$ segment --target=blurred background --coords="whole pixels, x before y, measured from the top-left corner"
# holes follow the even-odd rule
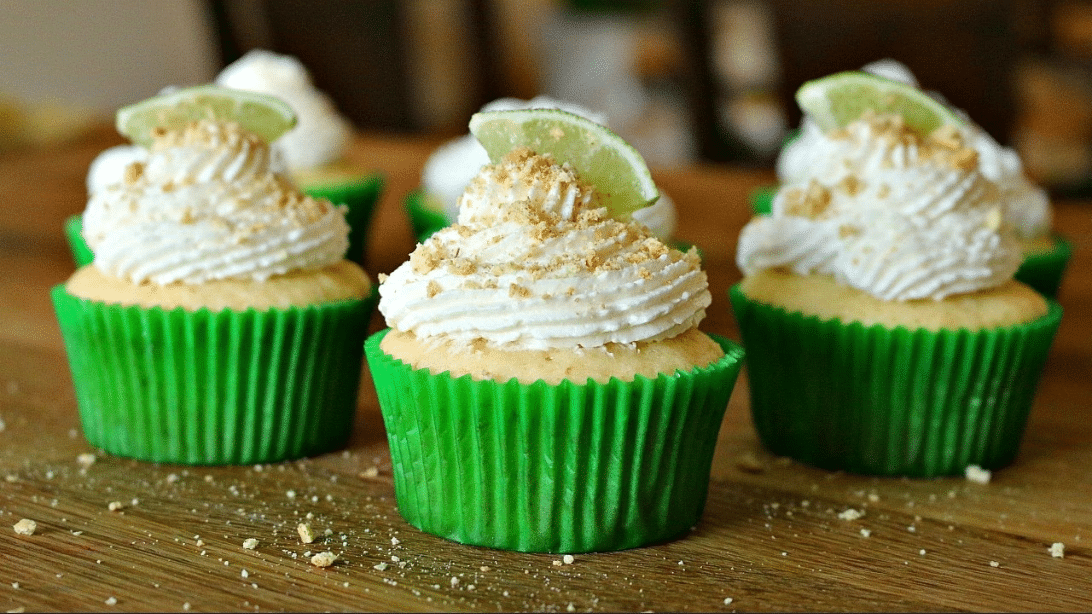
[[[800,120],[791,94],[805,80],[890,57],[907,65],[926,89],[939,91],[1002,142],[1017,148],[1030,175],[1058,194],[1092,194],[1092,2],[1081,0],[423,0],[1,0],[0,5],[0,151],[39,146],[74,137],[97,122],[109,122],[117,107],[148,97],[166,86],[209,82],[221,68],[253,47],[294,55],[308,67],[317,86],[328,92],[360,131],[454,136],[466,132],[467,119],[485,102],[506,96],[528,99],[542,93],[607,113],[613,128],[638,147],[652,165],[666,167],[697,163],[771,166],[783,138]]]

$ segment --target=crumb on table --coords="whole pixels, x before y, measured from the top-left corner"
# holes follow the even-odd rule
[[[964,471],[965,478],[970,482],[980,484],[985,484],[989,483],[992,477],[992,472],[977,465],[967,465]]]
[[[297,532],[302,543],[309,544],[315,541],[315,535],[310,525],[306,523],[300,523],[297,527]]]
[[[16,534],[27,536],[33,535],[37,528],[37,524],[34,520],[23,518],[13,525],[13,528]]]

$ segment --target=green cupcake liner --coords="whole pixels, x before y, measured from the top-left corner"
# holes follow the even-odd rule
[[[972,332],[965,329],[935,332],[822,320],[747,299],[737,284],[729,293],[747,353],[752,415],[761,442],[774,454],[783,455],[820,468],[864,474],[921,477],[962,474],[969,464],[995,470],[1009,464],[1018,452],[1037,384],[1062,315],[1061,307],[1050,299],[1048,315],[1028,324]]]
[[[559,384],[481,381],[413,368],[381,351],[379,345],[387,330],[369,337],[365,353],[375,382],[391,450],[397,504],[402,517],[419,529],[460,543],[527,552],[579,552],[619,550],[671,539],[682,535],[699,520],[704,507],[717,435],[744,356],[740,346],[715,336],[727,356],[706,367],[627,382],[577,384],[567,380]]]
[[[443,211],[439,211],[429,206],[423,191],[419,189],[411,192],[406,196],[404,205],[411,224],[411,228],[418,242],[423,242],[432,234],[450,224]]]
[[[754,188],[749,195],[752,212],[755,215],[770,215],[772,208],[772,202],[779,187],[778,185],[766,185]]]
[[[65,220],[64,227],[64,232],[75,263],[77,267],[81,267],[91,263],[95,257],[82,236],[82,215],[77,214],[69,217]]]
[[[157,462],[209,465],[264,463],[299,458],[334,450],[344,446],[352,430],[362,364],[363,344],[376,296],[300,308],[216,312],[124,306],[74,297],[60,284],[51,293],[70,364],[83,431],[89,443],[115,455]]]
[[[384,185],[384,177],[379,174],[372,174],[343,181],[317,185],[309,185],[301,188],[305,193],[315,198],[324,198],[336,204],[347,205],[346,220],[350,227],[349,245],[345,258],[363,267],[366,254],[367,238],[376,206]]]
[[[1067,266],[1072,253],[1072,244],[1062,236],[1056,234],[1052,236],[1053,246],[1049,251],[1027,255],[1014,277],[1049,298],[1056,298]]]

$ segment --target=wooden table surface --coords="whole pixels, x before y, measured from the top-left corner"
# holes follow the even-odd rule
[[[112,457],[87,445],[80,432],[70,375],[47,291],[74,270],[60,230],[65,217],[83,210],[85,169],[98,151],[121,140],[105,128],[81,141],[55,150],[0,155],[0,611],[378,611],[716,611],[726,610],[895,611],[1090,611],[1092,602],[1092,202],[1057,202],[1055,227],[1074,242],[1074,256],[1059,298],[1066,310],[1017,461],[983,485],[960,478],[920,480],[863,477],[822,471],[772,457],[760,449],[750,424],[745,374],[735,390],[720,435],[706,512],[690,535],[671,543],[614,553],[577,555],[569,564],[556,555],[511,553],[461,545],[421,533],[400,519],[394,499],[388,450],[372,386],[365,370],[357,428],[347,450],[305,460],[261,466],[197,467],[158,465]],[[655,178],[679,205],[681,237],[703,248],[714,299],[703,329],[738,339],[726,292],[739,277],[733,258],[738,233],[747,216],[747,193],[772,179],[771,171],[704,167],[655,170]],[[425,156],[438,141],[370,135],[359,138],[351,155],[358,164],[384,171],[387,179],[368,254],[370,273],[390,272],[415,245],[400,203],[416,185]],[[295,527],[305,520],[324,536],[312,545],[300,544]],[[309,552],[338,552],[340,561],[329,569],[311,566]],[[20,536],[11,527],[25,517],[38,523],[34,535]],[[1064,558],[1052,557],[1049,547],[1064,542]],[[851,521],[839,513],[852,508],[865,514]],[[255,550],[242,547],[250,537],[259,541]]]

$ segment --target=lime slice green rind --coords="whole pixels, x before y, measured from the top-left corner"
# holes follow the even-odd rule
[[[920,134],[927,135],[943,125],[964,126],[965,122],[951,109],[919,88],[896,81],[859,71],[846,71],[806,82],[797,91],[795,97],[799,107],[825,131],[843,128],[869,110],[882,114],[896,114],[902,117],[906,125]]]
[[[267,142],[271,142],[295,126],[297,119],[295,112],[287,103],[276,97],[260,93],[226,88],[214,85],[202,85],[170,91],[119,109],[116,116],[117,131],[135,143],[147,147],[151,145],[156,128],[180,129],[194,121],[202,119],[238,123],[245,129],[256,134]]]
[[[659,191],[644,160],[636,149],[609,129],[579,115],[555,109],[526,109],[475,113],[470,120],[470,130],[486,150],[492,162],[496,163],[516,147],[523,146],[539,154],[549,154],[559,163],[569,163],[584,181],[590,183],[604,196],[607,207],[616,218],[625,219],[634,211],[649,206],[659,198]]]

